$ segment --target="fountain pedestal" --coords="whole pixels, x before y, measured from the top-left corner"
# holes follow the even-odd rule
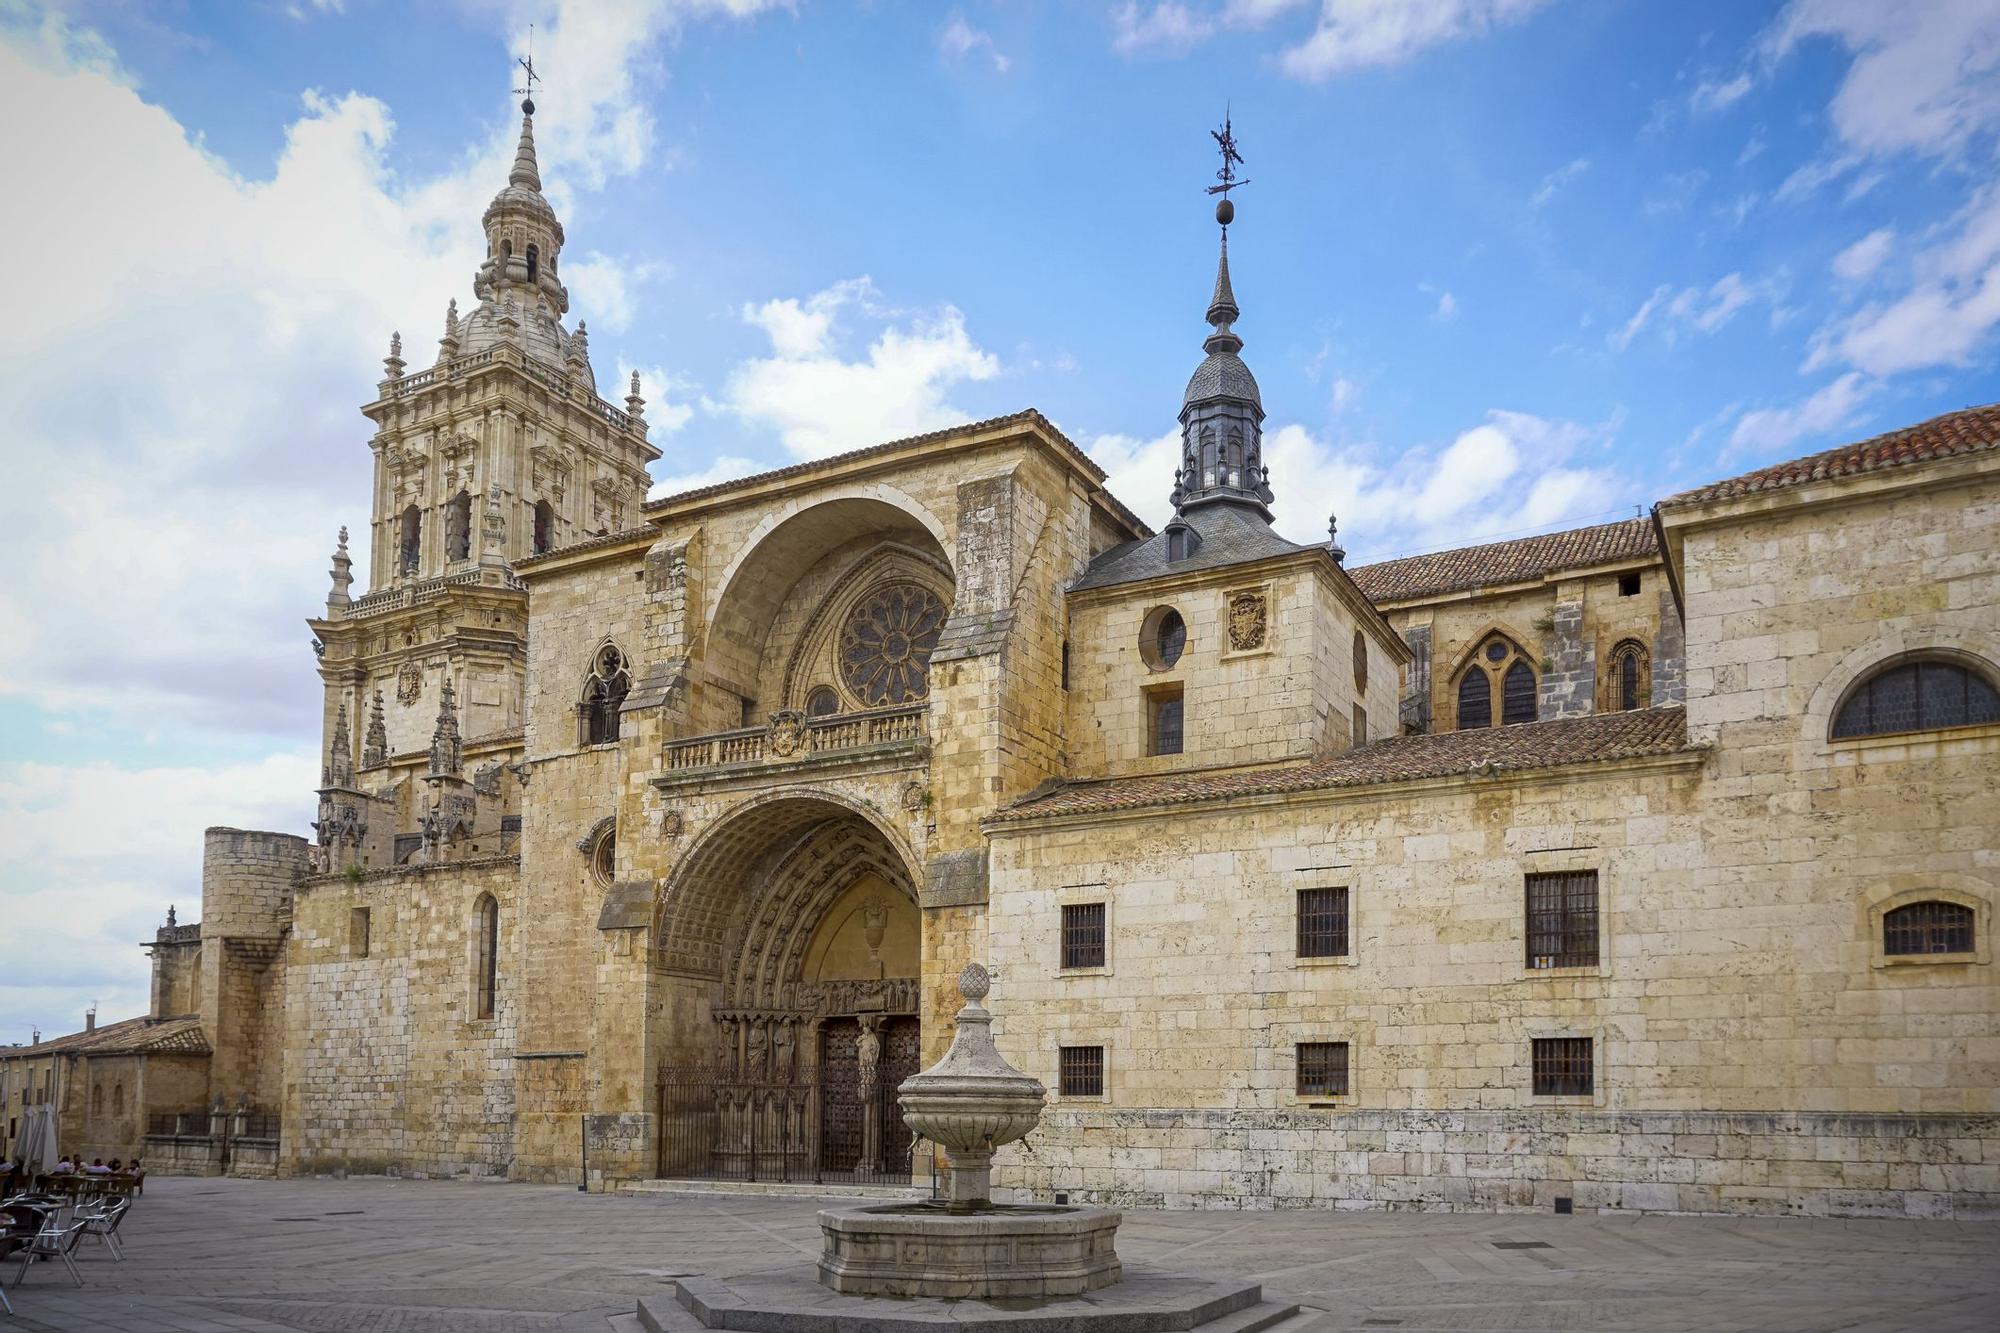
[[[1115,1210],[1057,1205],[994,1205],[989,1196],[993,1150],[1028,1135],[1038,1121],[1047,1093],[1041,1083],[1008,1065],[994,1046],[990,1015],[981,1002],[991,986],[986,971],[975,962],[963,970],[958,983],[966,1004],[957,1015],[953,1044],[937,1065],[903,1082],[898,1100],[910,1129],[944,1148],[949,1161],[949,1184],[945,1201],[822,1210],[819,1215],[825,1247],[816,1272],[821,1285],[846,1295],[964,1298],[1073,1296],[1112,1285],[1122,1276],[1113,1241],[1122,1216]]]

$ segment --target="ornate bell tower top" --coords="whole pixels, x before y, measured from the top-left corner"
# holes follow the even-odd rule
[[[1207,193],[1221,195],[1215,210],[1221,229],[1220,257],[1211,301],[1204,318],[1213,328],[1202,344],[1206,357],[1187,384],[1180,416],[1183,433],[1183,457],[1171,498],[1178,512],[1213,503],[1232,503],[1255,511],[1268,524],[1273,496],[1261,454],[1262,398],[1253,375],[1238,354],[1244,344],[1232,326],[1241,313],[1234,296],[1228,261],[1227,229],[1236,214],[1228,192],[1249,182],[1237,179],[1234,169],[1242,163],[1227,116],[1223,128],[1211,132],[1223,157],[1217,183]]]

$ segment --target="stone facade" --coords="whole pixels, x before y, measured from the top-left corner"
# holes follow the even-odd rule
[[[432,371],[409,374],[396,350],[375,399],[374,591],[354,596],[343,544],[321,618],[325,761],[314,839],[211,830],[202,922],[159,933],[152,1019],[189,1022],[213,1049],[173,1110],[281,1120],[268,1155],[246,1143],[227,1170],[490,1175],[614,1186],[667,1171],[803,1169],[842,1180],[895,1179],[906,1163],[865,1160],[862,1096],[943,1052],[965,963],[989,963],[1000,1051],[1054,1090],[1041,1130],[997,1159],[997,1184],[1026,1196],[1198,1206],[1554,1207],[1967,1216],[2000,1208],[2000,992],[1990,966],[2000,720],[1981,711],[2000,674],[2000,410],[1979,409],[1662,502],[1648,518],[1349,569],[1337,542],[1298,546],[1270,530],[1259,391],[1240,357],[1236,296],[1219,272],[1204,363],[1187,390],[1178,514],[1155,534],[1105,491],[1101,469],[1030,411],[639,504],[650,446],[636,387],[623,412],[598,399],[555,272],[561,238],[524,134],[521,160],[487,218],[489,258]],[[1960,691],[1953,718],[1834,740],[1848,702],[1909,665]],[[195,1133],[163,1148],[209,1170],[227,1144]],[[1919,904],[1925,952],[1890,944]]]

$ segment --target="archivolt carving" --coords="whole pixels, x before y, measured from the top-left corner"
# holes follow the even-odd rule
[[[857,604],[877,585],[887,582],[913,583],[932,592],[949,607],[954,597],[951,569],[933,555],[899,543],[887,542],[862,556],[835,582],[806,621],[787,660],[782,689],[783,707],[805,709],[806,695],[815,685],[832,684],[842,696],[843,711],[866,706],[842,680],[835,654],[840,630]]]

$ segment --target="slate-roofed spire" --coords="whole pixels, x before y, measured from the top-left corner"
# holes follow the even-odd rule
[[[1247,182],[1236,179],[1233,168],[1241,163],[1228,120],[1214,135],[1224,157],[1218,185],[1208,190],[1223,195],[1215,210],[1222,230],[1216,280],[1205,319],[1213,328],[1202,344],[1206,357],[1187,384],[1180,416],[1183,433],[1183,457],[1171,498],[1178,512],[1213,503],[1231,503],[1250,510],[1269,523],[1272,495],[1261,454],[1262,397],[1252,373],[1238,355],[1244,343],[1232,327],[1240,316],[1229,268],[1227,230],[1236,212],[1227,192]]]

